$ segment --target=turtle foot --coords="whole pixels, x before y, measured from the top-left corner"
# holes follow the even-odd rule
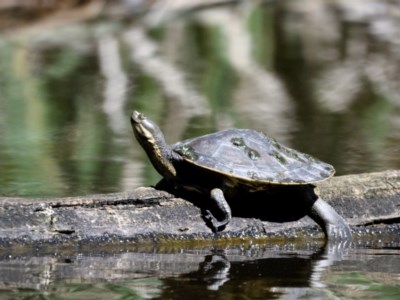
[[[352,241],[352,236],[351,229],[343,217],[338,214],[331,206],[320,198],[316,198],[318,199],[313,203],[310,216],[320,225],[323,227],[327,237],[329,241]]]
[[[350,227],[345,223],[343,222],[344,223],[336,224],[327,224],[326,229],[326,234],[328,238],[329,241],[351,241],[352,239],[352,235]]]
[[[212,213],[208,210],[206,210],[203,215],[204,219],[208,222],[214,233],[215,232],[222,231],[229,222],[229,219],[224,220],[220,221],[216,219]]]

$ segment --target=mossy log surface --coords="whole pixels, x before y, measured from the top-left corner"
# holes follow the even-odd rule
[[[239,240],[279,240],[291,238],[310,239],[323,238],[323,231],[307,216],[301,217],[294,221],[282,222],[272,222],[260,216],[259,212],[264,208],[252,203],[251,200],[243,201],[243,206],[248,208],[246,217],[233,213],[233,219],[224,231],[215,233],[205,223],[199,207],[191,202],[174,196],[167,192],[148,187],[141,187],[128,192],[53,199],[0,198],[0,249],[10,248],[16,245],[41,245],[46,244],[75,246],[88,244],[133,243],[209,242]],[[351,226],[355,239],[373,238],[393,240],[398,239],[400,215],[400,171],[388,171],[384,172],[335,177],[319,184],[316,190],[319,195],[345,217]],[[251,216],[252,209],[255,214]],[[266,199],[265,203],[271,202]]]

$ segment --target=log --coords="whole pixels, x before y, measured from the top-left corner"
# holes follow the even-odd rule
[[[110,245],[182,243],[239,242],[252,240],[273,241],[284,241],[288,239],[323,239],[323,232],[309,217],[300,215],[297,220],[281,221],[272,221],[259,212],[265,207],[259,207],[257,203],[247,199],[238,204],[247,208],[245,216],[238,209],[233,211],[233,219],[223,232],[213,233],[202,217],[202,205],[191,199],[178,198],[168,192],[150,187],[140,187],[129,192],[51,199],[35,199],[0,197],[0,249],[15,249],[16,245],[31,246],[42,248],[56,245],[66,247],[83,247],[93,245]],[[373,239],[399,243],[400,197],[400,171],[382,172],[334,177],[318,184],[316,191],[322,198],[333,206],[351,225],[354,239]],[[199,199],[206,205],[205,199]],[[273,201],[262,200],[267,203]]]

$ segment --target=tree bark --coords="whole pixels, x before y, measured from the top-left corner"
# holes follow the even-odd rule
[[[53,199],[33,199],[0,197],[0,249],[13,247],[17,244],[30,245],[59,245],[70,246],[94,244],[125,243],[144,243],[226,241],[258,239],[265,240],[279,240],[291,238],[310,239],[323,238],[322,230],[307,216],[295,221],[285,222],[272,222],[265,219],[248,216],[244,217],[233,214],[232,220],[223,232],[213,233],[202,217],[201,209],[189,201],[175,197],[170,193],[149,187],[140,187],[129,192]],[[317,185],[316,192],[350,223],[355,238],[399,239],[400,201],[400,171],[386,171],[386,172],[341,176],[330,179]],[[251,208],[253,203],[244,201],[243,205]],[[261,208],[255,207],[255,212]]]

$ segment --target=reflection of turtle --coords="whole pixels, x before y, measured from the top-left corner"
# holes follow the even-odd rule
[[[314,194],[312,184],[330,177],[335,173],[333,167],[310,156],[284,146],[260,132],[244,129],[231,129],[183,141],[170,146],[166,144],[164,137],[159,127],[153,122],[138,112],[134,111],[131,117],[132,128],[137,139],[146,152],[157,171],[170,183],[176,186],[199,192],[210,197],[215,203],[223,215],[223,219],[219,220],[207,210],[204,216],[211,224],[215,231],[221,230],[231,220],[231,210],[224,196],[234,194],[235,190],[246,190],[250,192],[266,190],[273,186],[298,185],[311,188],[305,188],[306,198],[311,207],[310,216],[322,225],[329,238],[336,239],[350,239],[351,235],[349,227],[343,218],[337,214],[335,210],[325,202]]]

